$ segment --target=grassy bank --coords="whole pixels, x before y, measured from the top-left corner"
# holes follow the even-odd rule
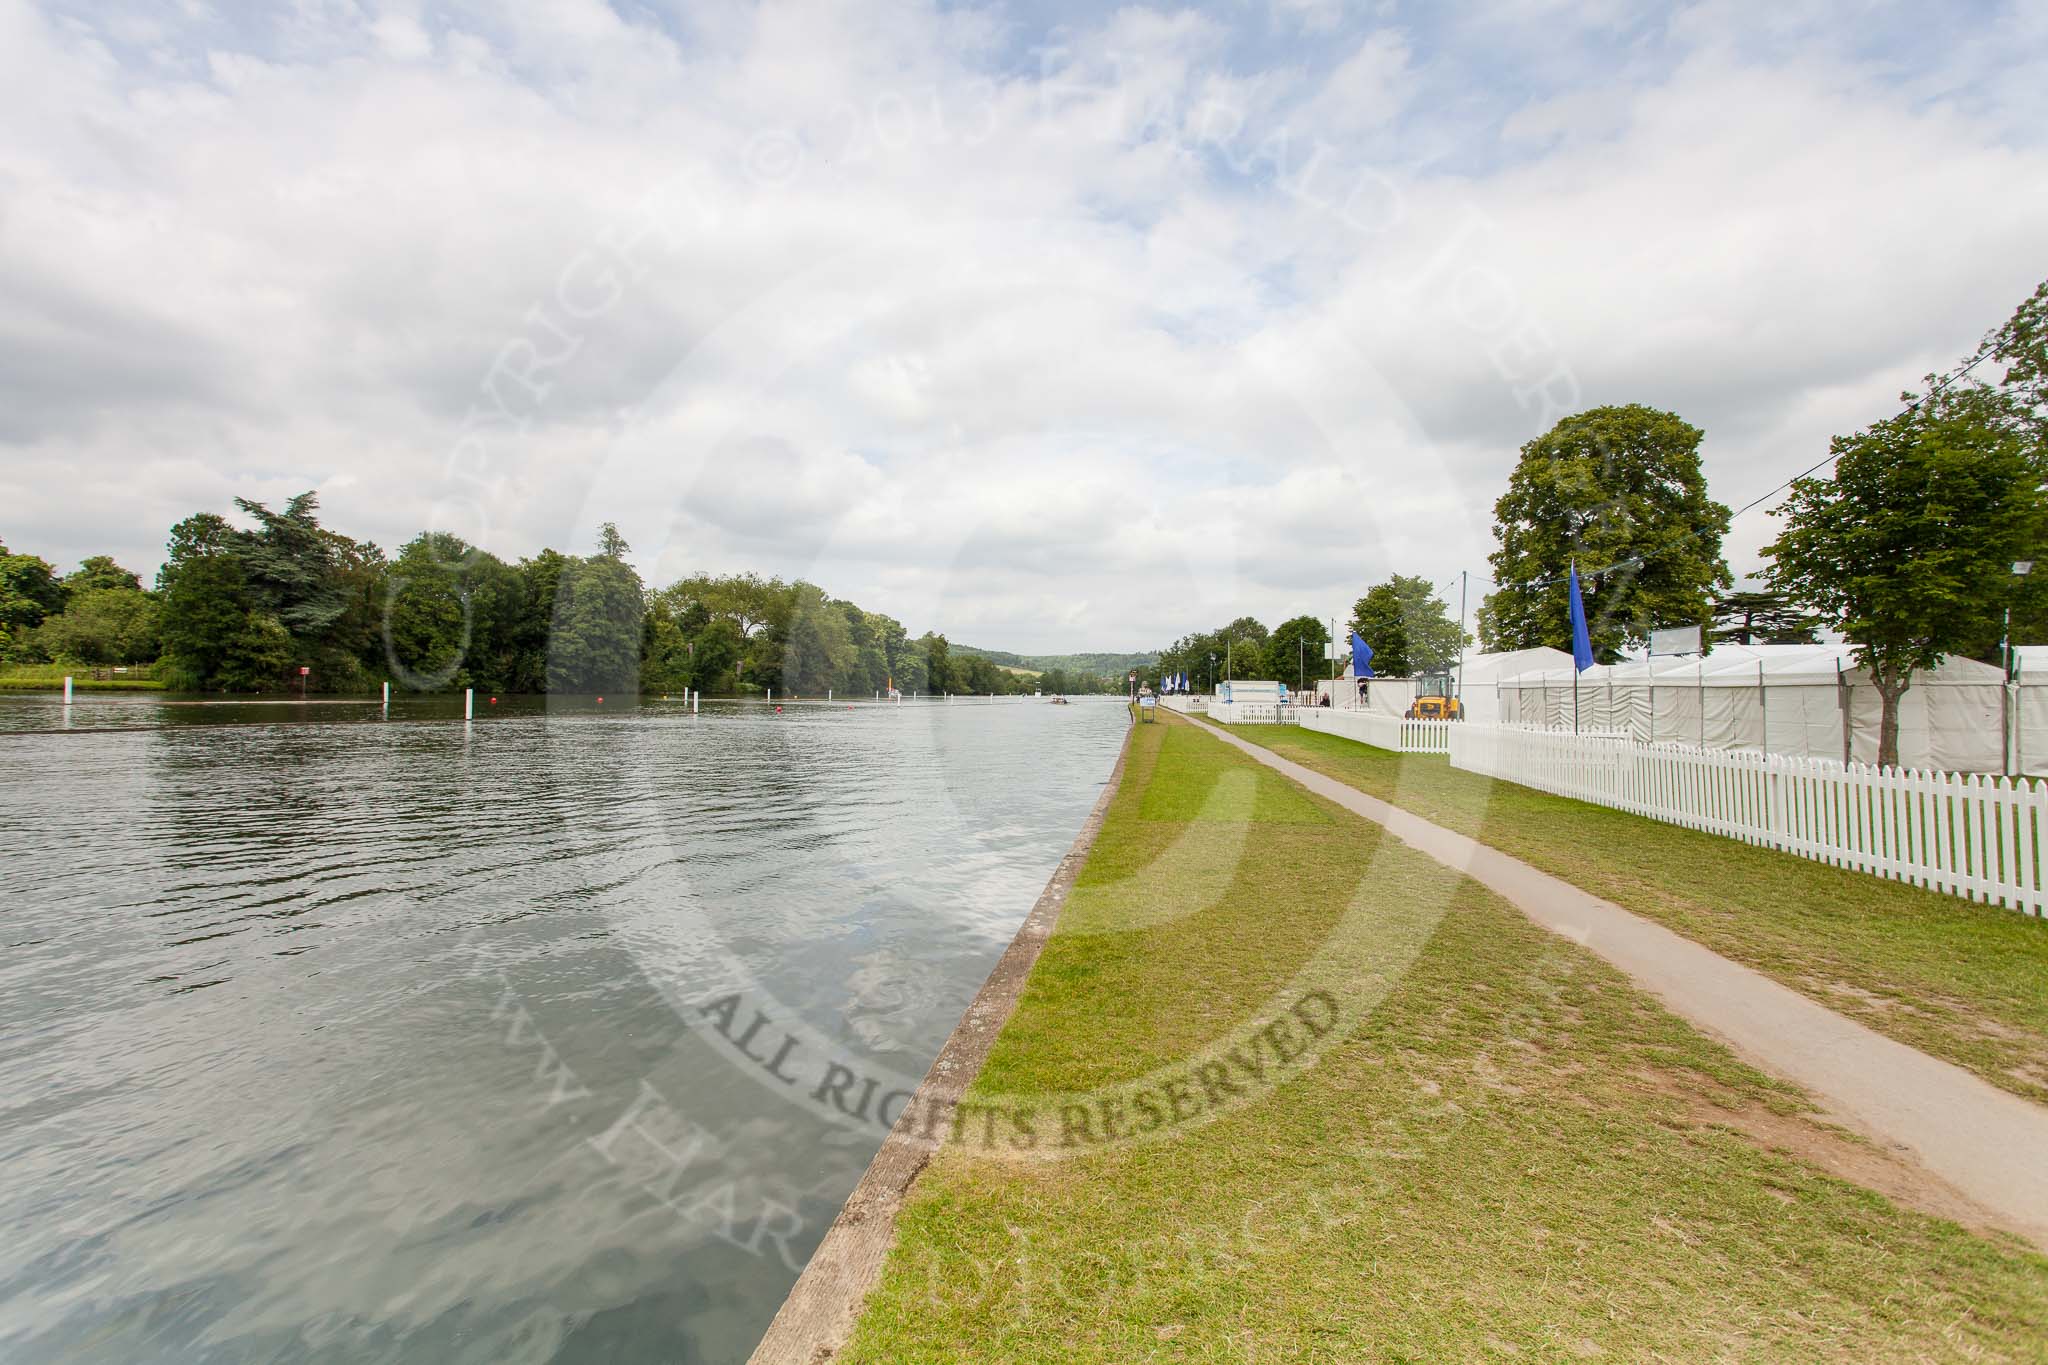
[[[2000,1237],[1981,1237],[1827,1173],[1828,1168],[1890,1181],[1886,1158],[1810,1122],[1799,1099],[1664,1012],[1589,953],[1535,928],[1504,902],[1177,720],[1139,728],[1100,837],[1018,1007],[968,1098],[999,1106],[1041,1094],[1058,1114],[1079,1094],[1169,1077],[1195,1052],[1268,1019],[1301,1044],[1283,1015],[1294,984],[1316,971],[1363,1014],[1327,1031],[1319,1055],[1284,1068],[1252,1056],[1268,1083],[1188,1096],[1195,1116],[1132,1142],[1072,1142],[1067,1120],[1040,1122],[1040,1145],[1022,1156],[956,1141],[936,1154],[901,1213],[897,1242],[843,1361],[1379,1361],[1461,1359],[2048,1359],[2048,1261]]]
[[[1455,770],[1441,757],[1396,754],[1327,734],[1290,727],[1242,726],[1233,732],[1311,768],[1488,844],[1680,932],[1894,1038],[1967,1068],[2002,1088],[2048,1104],[2048,920],[1983,905]]]
[[[91,669],[85,666],[46,664],[0,665],[0,691],[61,691],[66,673],[74,678],[74,691],[162,691],[166,685],[151,675],[149,668],[139,667],[126,674],[104,679],[92,678]]]

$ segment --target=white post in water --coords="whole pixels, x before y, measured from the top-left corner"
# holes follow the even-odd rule
[[[387,679],[382,685],[382,709],[388,714],[390,696],[390,685]]]
[[[828,686],[828,704],[833,700],[833,689]]]
[[[773,691],[772,687],[766,688],[766,699],[769,704],[772,704]]]
[[[72,704],[73,696],[73,675],[65,675],[63,679],[63,685],[64,705],[68,707]]]
[[[698,714],[698,703],[701,697],[701,691],[692,693],[691,702],[692,715]]]
[[[465,689],[465,708],[464,717],[466,722],[473,720],[473,689]]]

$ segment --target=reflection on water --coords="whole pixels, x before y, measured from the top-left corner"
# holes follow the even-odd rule
[[[823,1065],[916,1081],[1028,909],[1106,779],[1127,722],[1120,706],[1022,704],[770,709],[503,704],[466,729],[456,700],[380,708],[168,708],[155,699],[79,699],[73,733],[0,738],[0,944],[0,1358],[11,1361],[590,1361],[742,1359],[879,1142],[880,1126],[836,1118],[810,1091]],[[33,729],[63,707],[9,698],[0,729]]]

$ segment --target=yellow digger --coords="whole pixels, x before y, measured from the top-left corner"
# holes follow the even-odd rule
[[[1404,714],[1409,719],[1448,720],[1464,720],[1465,713],[1462,701],[1453,694],[1452,679],[1447,675],[1425,676],[1418,680],[1415,700]]]

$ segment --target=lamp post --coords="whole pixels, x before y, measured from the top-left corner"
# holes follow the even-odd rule
[[[2010,593],[2003,613],[2002,648],[2005,665],[2006,680],[2010,683],[2012,676],[2012,647],[2010,639]],[[2022,579],[2030,574],[2035,562],[2030,560],[2018,560],[2011,564],[2011,575]]]
[[[1213,696],[1214,690],[1214,665],[1216,661],[1216,657],[1212,652],[1208,654],[1209,670],[1209,691]]]
[[[2010,634],[2010,591],[2003,612],[2001,649],[2004,661],[2004,674],[2002,692],[2002,709],[2004,737],[2003,769],[2009,776],[2015,769],[2015,700],[2013,682],[2013,655]],[[2015,578],[2023,579],[2030,574],[2035,562],[2030,560],[2018,560],[2011,563],[2011,573]]]

